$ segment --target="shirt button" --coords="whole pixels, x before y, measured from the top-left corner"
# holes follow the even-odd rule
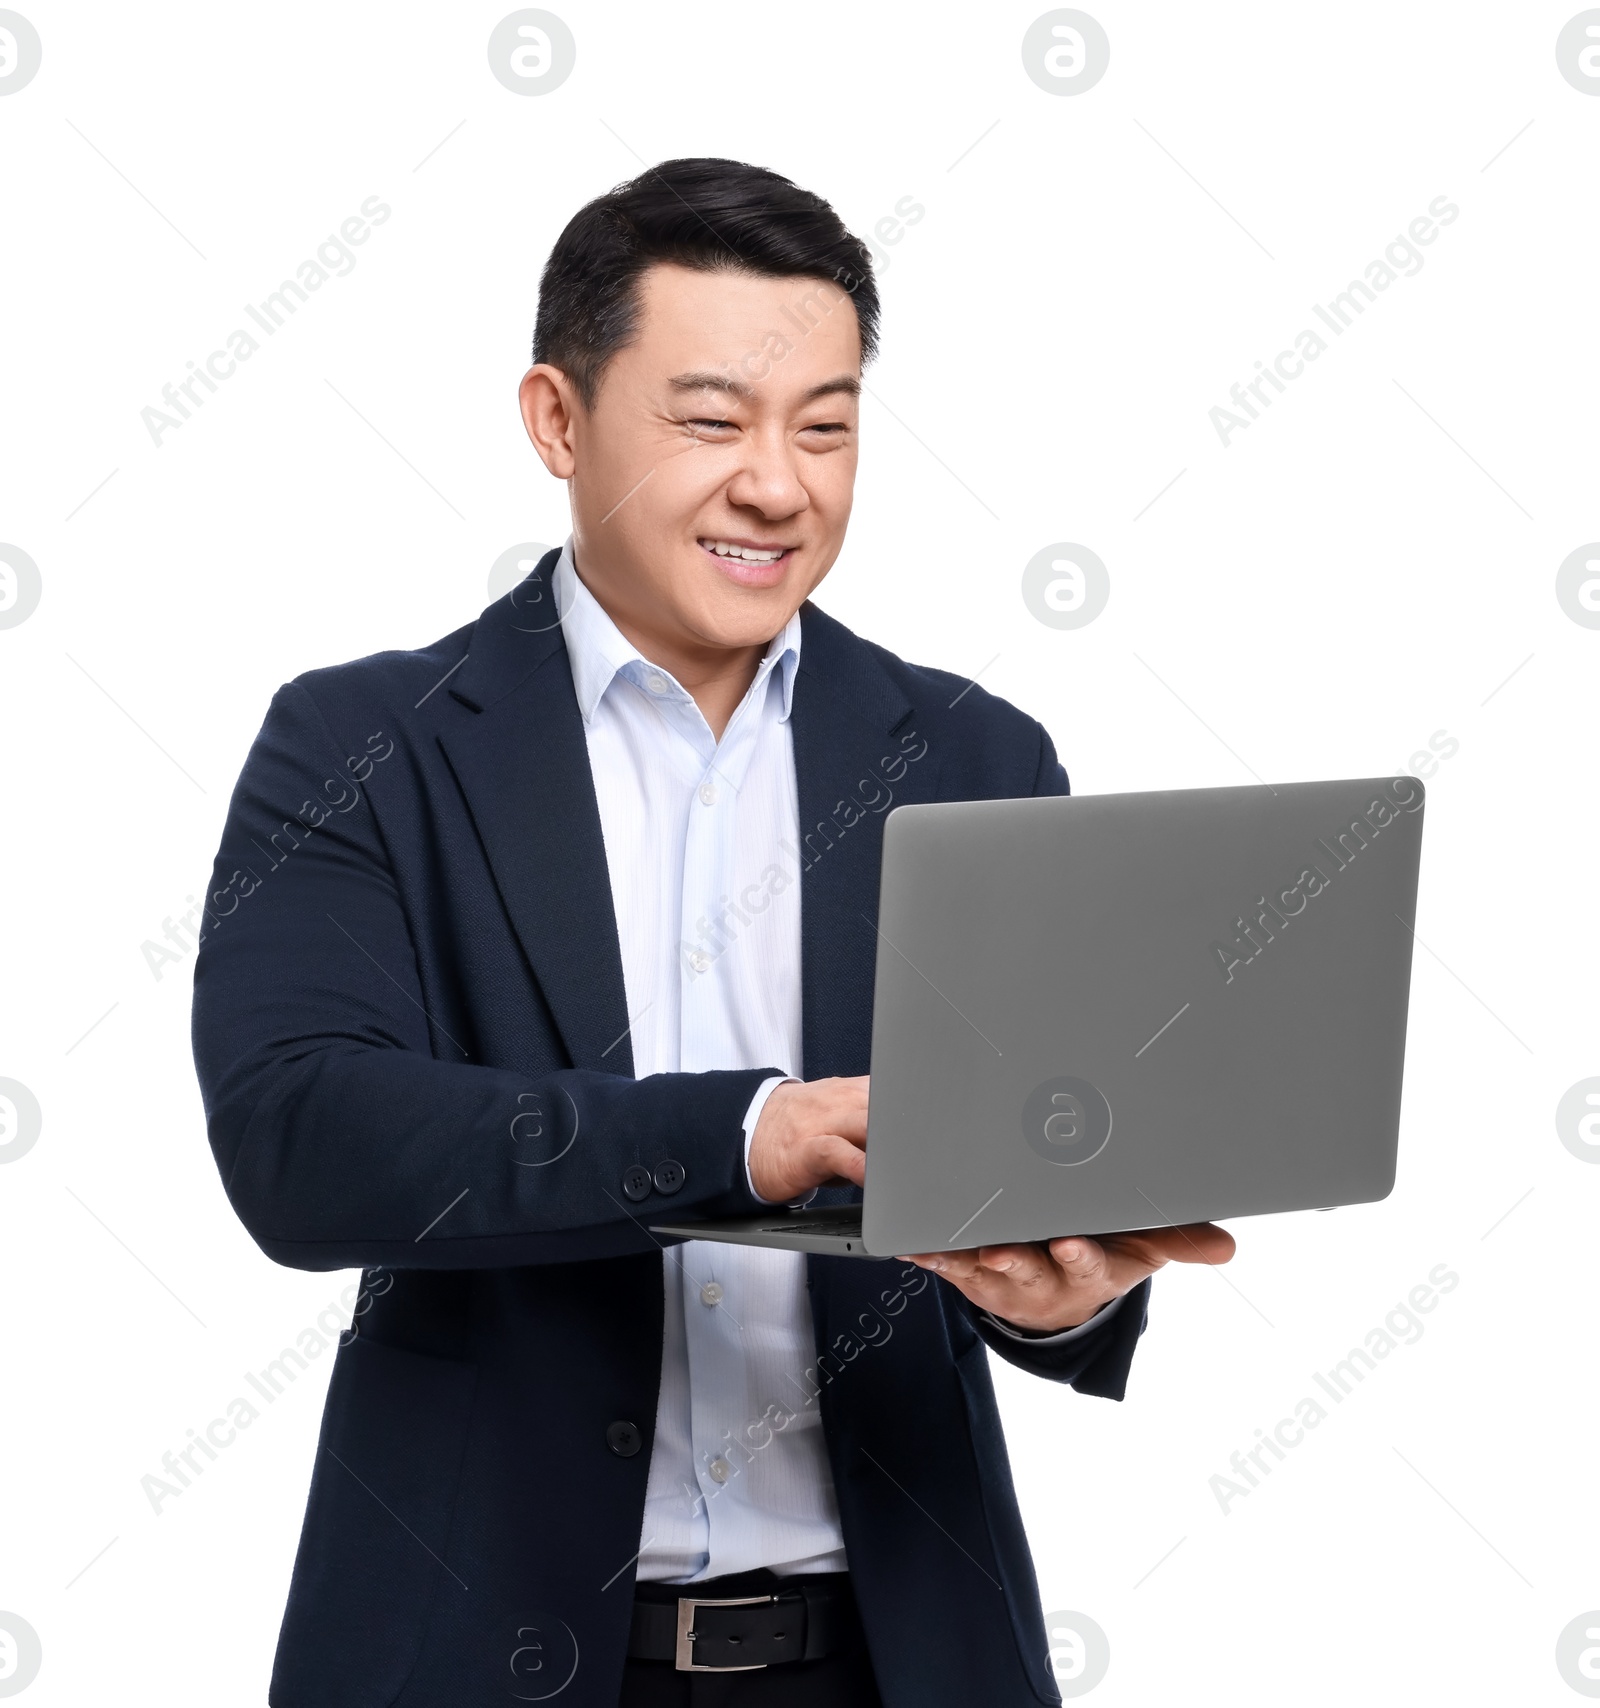
[[[656,1190],[664,1195],[673,1195],[681,1189],[686,1179],[686,1170],[679,1161],[668,1159],[660,1163],[654,1171],[653,1179]]]
[[[711,1478],[720,1485],[726,1483],[731,1473],[731,1467],[725,1459],[719,1457],[711,1462],[708,1468]]]
[[[668,689],[668,682],[665,676],[657,672],[652,672],[645,677],[645,685],[652,694],[659,695],[665,694]]]
[[[715,1281],[710,1281],[700,1288],[700,1299],[703,1305],[713,1307],[721,1303],[724,1296],[724,1290],[721,1284]]]
[[[704,951],[696,950],[690,953],[688,960],[691,969],[698,974],[702,974],[708,971],[711,964],[710,958]]]
[[[700,785],[698,795],[701,802],[708,807],[714,805],[717,799],[717,790],[714,784],[708,780]]]
[[[613,1453],[620,1457],[627,1458],[637,1455],[642,1445],[642,1434],[636,1425],[631,1422],[618,1420],[610,1424],[606,1432],[607,1445]]]
[[[621,1181],[623,1193],[631,1201],[637,1202],[649,1195],[652,1184],[651,1172],[637,1163],[626,1170]]]

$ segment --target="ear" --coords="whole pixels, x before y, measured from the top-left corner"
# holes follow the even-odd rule
[[[573,438],[574,416],[582,406],[567,375],[551,364],[541,363],[531,367],[523,377],[519,387],[519,407],[527,433],[544,464],[553,476],[563,481],[572,479],[576,462]]]

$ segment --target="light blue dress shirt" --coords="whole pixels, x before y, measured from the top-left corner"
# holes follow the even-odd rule
[[[596,790],[621,950],[635,1076],[769,1066],[801,1078],[801,949],[798,797],[789,721],[802,636],[798,614],[771,643],[719,743],[687,690],[628,643],[576,573],[570,537],[552,577]],[[664,1249],[666,1300],[662,1373],[637,1578],[687,1582],[765,1566],[781,1574],[846,1569],[846,1555],[816,1395],[814,1338],[803,1254],[694,1240]],[[764,1081],[745,1117],[745,1153],[764,1102],[782,1077]]]

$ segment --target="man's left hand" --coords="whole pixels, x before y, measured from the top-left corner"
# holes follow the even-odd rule
[[[908,1260],[940,1274],[977,1306],[1020,1329],[1036,1332],[1059,1331],[1080,1325],[1169,1261],[1214,1264],[1229,1262],[1236,1248],[1232,1235],[1211,1223],[1103,1235],[1065,1237],[1048,1243],[994,1246],[913,1256]]]

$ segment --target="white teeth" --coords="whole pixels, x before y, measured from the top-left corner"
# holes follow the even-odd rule
[[[783,550],[767,551],[740,547],[726,542],[711,540],[706,540],[701,543],[717,555],[741,559],[758,563],[768,563],[777,561],[783,554]]]

